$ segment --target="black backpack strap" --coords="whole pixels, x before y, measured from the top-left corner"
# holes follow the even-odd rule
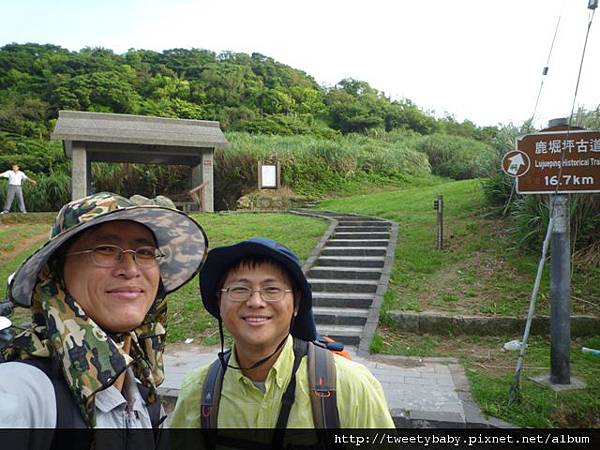
[[[156,400],[150,404],[148,403],[148,399],[150,392],[150,388],[140,383],[136,383],[140,393],[145,402],[153,429],[158,429],[168,416],[161,414],[162,410],[161,406],[160,397],[157,396]]]
[[[223,366],[227,364],[231,355],[231,351],[227,351],[222,356],[225,364],[222,364],[221,359],[217,359],[210,365],[202,387],[201,408],[200,415],[201,427],[204,429],[216,429],[217,425],[219,404],[221,395],[222,383],[225,371]]]
[[[279,416],[277,421],[276,428],[286,428],[290,413],[295,399],[296,377],[296,373],[303,357],[307,354],[308,342],[295,338],[294,339],[294,345],[293,349],[294,353],[294,359],[291,378],[289,383],[282,397],[282,404]]]
[[[157,393],[157,397],[153,403],[148,403],[148,398],[150,394],[150,388],[140,383],[135,383],[143,399],[147,409],[151,423],[154,437],[155,448],[160,449],[167,448],[169,437],[164,437],[165,430],[160,426],[167,419],[167,415],[162,415],[163,411],[160,398]]]
[[[88,427],[81,414],[78,406],[65,380],[61,369],[57,361],[53,358],[44,358],[34,357],[19,361],[14,361],[36,367],[46,375],[53,385],[56,402],[56,409],[57,419],[56,428],[70,430],[65,433],[57,432],[53,434],[52,441],[49,445],[49,449],[72,450],[88,450],[92,447],[94,438],[94,432]]]
[[[311,397],[311,402],[313,413],[313,417],[315,428],[322,429],[333,429],[340,428],[340,423],[337,405],[336,388],[336,372],[334,356],[331,351],[320,346],[310,342],[308,346],[308,374]]]
[[[33,366],[42,371],[51,381],[54,388],[57,410],[57,423],[56,428],[88,428],[82,416],[74,398],[66,383],[61,369],[56,360],[52,358],[39,358],[35,357],[19,361],[19,362]]]
[[[288,422],[291,409],[295,401],[296,381],[296,373],[303,357],[307,354],[308,342],[295,338],[293,347],[294,355],[294,359],[291,377],[290,381],[282,397],[282,401],[280,412],[277,420],[275,433],[273,439],[271,449],[278,449],[282,448],[285,431]]]

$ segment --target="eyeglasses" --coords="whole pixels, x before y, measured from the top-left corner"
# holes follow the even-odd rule
[[[287,289],[277,286],[270,286],[255,290],[245,286],[234,286],[222,289],[221,292],[227,293],[226,299],[235,302],[247,302],[255,292],[259,292],[260,297],[267,302],[278,302],[282,300],[286,293],[292,292],[292,289]]]
[[[99,267],[110,268],[117,266],[123,259],[124,253],[131,253],[135,262],[139,267],[148,268],[158,265],[158,259],[165,256],[157,248],[150,246],[143,246],[133,250],[131,249],[125,250],[118,246],[114,245],[100,245],[91,249],[72,252],[64,256],[70,256],[82,254],[90,254],[93,262]]]

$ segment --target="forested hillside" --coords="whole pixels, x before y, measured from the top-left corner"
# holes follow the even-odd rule
[[[215,171],[217,188],[217,207],[231,207],[236,198],[255,186],[255,164],[258,159],[283,158],[283,178],[289,187],[303,193],[322,195],[330,191],[342,191],[361,183],[382,183],[403,180],[405,176],[434,174],[464,178],[489,174],[496,152],[492,147],[497,135],[496,127],[480,128],[468,121],[459,123],[451,117],[440,119],[421,110],[408,99],[392,100],[362,80],[346,79],[331,87],[321,86],[308,74],[280,63],[264,55],[225,52],[220,54],[200,49],[175,49],[158,52],[132,49],[121,56],[107,49],[87,48],[74,52],[57,46],[33,44],[8,44],[0,49],[0,164],[4,170],[15,160],[42,182],[36,187],[26,186],[32,210],[55,209],[69,196],[70,162],[65,158],[59,144],[48,140],[60,109],[124,113],[219,121],[232,143],[225,153],[216,155]],[[127,194],[185,193],[187,169],[132,165],[111,165],[96,163],[92,167],[95,188],[115,190]],[[465,166],[455,156],[463,151],[477,156]]]
[[[36,138],[47,136],[60,109],[138,114],[197,119],[218,120],[225,131],[243,131],[281,135],[312,134],[330,137],[338,133],[362,132],[374,129],[389,131],[396,129],[410,129],[422,134],[445,130],[482,139],[493,137],[494,128],[480,130],[471,123],[457,124],[451,119],[439,121],[421,111],[409,100],[393,101],[364,81],[347,79],[330,88],[319,86],[311,76],[257,53],[249,54],[227,52],[219,54],[201,49],[176,49],[157,52],[145,50],[131,50],[121,56],[106,49],[85,48],[76,53],[54,45],[12,44],[0,48],[0,127],[3,131]]]

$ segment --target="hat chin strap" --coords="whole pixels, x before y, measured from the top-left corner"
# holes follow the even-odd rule
[[[223,370],[225,371],[227,367],[238,370],[251,370],[256,368],[260,366],[266,362],[281,350],[285,343],[288,337],[291,332],[295,320],[296,314],[294,314],[291,320],[289,329],[287,334],[272,353],[256,362],[248,367],[235,366],[228,363],[225,358],[224,343],[224,334],[222,320],[220,315],[218,319],[219,332],[220,336],[221,350],[218,354],[218,357],[221,363]]]

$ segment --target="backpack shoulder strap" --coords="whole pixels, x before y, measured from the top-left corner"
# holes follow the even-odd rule
[[[65,381],[62,372],[54,359],[50,358],[41,358],[35,357],[19,361],[19,362],[33,366],[42,371],[51,381],[54,389],[56,401],[57,413],[57,428],[88,428],[82,416],[74,398]]]
[[[139,391],[146,405],[152,426],[153,429],[156,429],[166,420],[167,416],[161,416],[161,402],[159,397],[152,403],[148,405],[148,399],[150,392],[150,388],[140,383],[136,383]]]
[[[222,383],[225,371],[222,364],[221,359],[218,358],[210,365],[202,387],[201,406],[201,413],[200,417],[201,423],[201,427],[207,429],[213,429],[217,428],[218,412],[220,399],[221,395]],[[229,351],[223,354],[223,360],[226,364],[229,360],[231,352]]]
[[[328,429],[340,428],[339,412],[338,414],[336,391],[336,371],[334,357],[331,351],[320,346],[310,342],[308,348],[308,375],[311,397],[311,403],[315,428]]]
[[[311,403],[315,428],[339,428],[340,424],[337,406],[336,387],[336,373],[334,357],[331,351],[308,341],[308,348],[302,346],[300,342],[295,342],[295,370],[305,351],[308,355],[308,375],[311,398]],[[203,429],[217,428],[218,413],[224,370],[220,359],[216,359],[209,367],[202,389],[200,421]],[[278,419],[278,424],[287,423],[283,416],[286,420],[293,403],[289,396],[294,394],[293,390],[288,391],[283,400],[282,410]],[[229,360],[230,351],[222,355],[226,364]]]
[[[277,421],[276,428],[281,429],[287,428],[287,425],[291,409],[295,401],[296,379],[296,373],[303,357],[306,355],[309,343],[294,337],[293,342],[294,359],[290,381],[282,397],[280,414]]]

